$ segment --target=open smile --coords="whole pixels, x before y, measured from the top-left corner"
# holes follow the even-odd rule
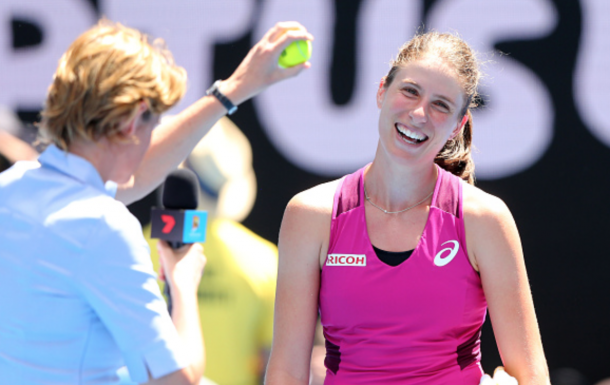
[[[411,130],[405,126],[396,122],[395,127],[400,136],[402,140],[410,144],[419,144],[427,140],[428,138],[427,136],[420,133],[415,132]]]

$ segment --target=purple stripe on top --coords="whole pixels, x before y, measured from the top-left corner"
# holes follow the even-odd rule
[[[460,219],[459,200],[461,198],[459,179],[456,181],[456,177],[449,173],[445,172],[437,165],[440,180],[437,187],[437,191],[436,191],[432,201],[432,205]]]
[[[476,362],[480,361],[481,356],[479,340],[482,332],[482,328],[479,328],[472,336],[472,337],[457,347],[457,362],[461,370],[467,367]]]

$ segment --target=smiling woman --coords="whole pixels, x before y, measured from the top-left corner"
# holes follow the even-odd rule
[[[428,70],[427,76],[442,76],[443,82],[432,82],[431,86],[446,87],[432,95],[432,111],[442,114],[451,114],[457,112],[461,118],[460,129],[446,141],[442,149],[435,157],[435,162],[445,169],[473,184],[474,180],[474,163],[471,158],[472,128],[472,116],[469,109],[477,106],[473,103],[478,94],[477,88],[481,75],[475,54],[465,42],[456,36],[434,32],[429,33],[415,37],[401,48],[399,53],[383,83],[385,89],[397,78],[400,71],[407,63],[411,63],[418,59],[419,65],[424,67],[420,72]],[[408,93],[411,98],[416,100],[424,90],[412,79],[403,79],[403,92]],[[421,72],[422,77],[427,75]]]
[[[388,74],[381,80],[377,93],[379,143],[373,163],[336,181],[317,186],[294,197],[287,207],[280,232],[279,251],[280,258],[273,347],[267,377],[267,384],[308,384],[309,361],[316,318],[319,311],[326,341],[326,384],[369,384],[374,383],[479,385],[483,372],[480,363],[480,333],[488,307],[506,371],[524,385],[547,385],[549,380],[516,226],[509,211],[501,200],[474,187],[474,165],[471,158],[472,118],[469,109],[473,107],[480,75],[475,55],[467,44],[456,36],[432,32],[416,36],[402,47]]]

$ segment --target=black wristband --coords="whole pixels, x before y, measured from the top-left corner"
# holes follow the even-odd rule
[[[217,80],[206,92],[206,95],[211,95],[215,96],[218,100],[227,110],[227,114],[230,115],[237,111],[237,106],[234,105],[225,95],[220,92],[219,87],[221,80]]]

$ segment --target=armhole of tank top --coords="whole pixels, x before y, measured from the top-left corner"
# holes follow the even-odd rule
[[[343,185],[347,177],[348,176],[343,176],[340,180],[334,193],[333,199],[333,203],[332,214],[331,220],[333,220],[337,217],[338,203],[339,199],[341,195]]]
[[[436,181],[431,200],[430,207],[438,207],[438,196],[440,192],[441,180],[444,176],[442,174],[444,170],[439,166],[436,163],[435,165],[437,168],[437,181]]]
[[[460,178],[457,179],[458,189],[458,208],[457,227],[458,236],[464,252],[465,257],[468,263],[472,269],[475,273],[479,274],[479,272],[475,270],[470,260],[466,241],[466,237],[465,224],[463,210],[463,183],[466,183]]]
[[[328,248],[327,255],[331,248],[334,243],[335,233],[335,224],[337,216],[338,206],[338,202],[342,192],[343,186],[347,176],[343,176],[340,180],[335,191],[333,198],[333,205],[332,209],[330,226],[329,231]]]

